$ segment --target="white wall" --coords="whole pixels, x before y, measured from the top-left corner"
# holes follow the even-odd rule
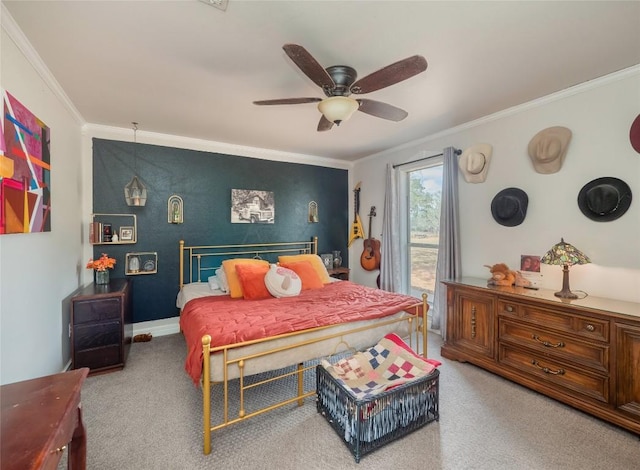
[[[493,115],[391,151],[361,160],[354,166],[353,181],[362,181],[361,212],[373,205],[382,208],[384,200],[384,178],[386,163],[402,163],[419,157],[422,152],[427,155],[440,153],[444,147],[453,146],[463,150],[476,143],[489,143],[493,145],[493,154],[486,182],[479,184],[467,184],[459,175],[459,184],[462,261],[462,275],[487,278],[488,270],[482,265],[504,262],[514,269],[518,267],[521,254],[543,254],[562,237],[589,256],[593,264],[572,267],[570,275],[571,289],[584,291],[593,296],[640,302],[640,155],[630,146],[629,133],[631,124],[640,111],[640,65],[626,70]],[[604,223],[591,221],[582,214],[577,205],[577,195],[584,184],[600,176],[614,176],[626,181],[632,189],[634,199],[628,212],[618,220]],[[549,176],[535,173],[527,153],[527,144],[538,131],[551,126],[566,126],[574,133],[561,172]],[[529,204],[525,221],[519,226],[510,228],[499,225],[493,220],[490,210],[491,201],[499,190],[512,186],[521,188],[528,194]],[[363,271],[357,261],[362,250],[362,241],[358,240],[351,247],[352,279],[373,286],[376,274]],[[561,268],[542,265],[543,287],[561,290]],[[379,210],[373,233],[378,236],[382,229],[382,211]]]
[[[61,371],[66,365],[68,354],[68,312],[61,308],[61,301],[79,286],[86,259],[82,258],[81,243],[81,156],[80,119],[69,104],[60,100],[51,88],[51,83],[43,79],[42,74],[46,73],[39,59],[20,49],[14,40],[22,35],[2,6],[2,17],[0,86],[9,92],[47,125],[51,131],[51,193],[52,197],[51,232],[41,233],[1,235],[0,241],[0,383],[4,384]]]

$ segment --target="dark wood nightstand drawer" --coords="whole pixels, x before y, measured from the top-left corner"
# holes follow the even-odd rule
[[[75,325],[102,321],[113,319],[120,319],[121,313],[121,300],[118,298],[105,298],[103,299],[79,300],[74,303],[73,312],[74,318],[73,320]]]
[[[112,322],[89,324],[74,327],[74,341],[76,350],[80,351],[82,350],[110,345],[119,345],[121,342],[121,335],[122,327],[119,321]]]
[[[81,351],[77,351],[75,355],[74,368],[88,367],[92,370],[99,369],[105,367],[110,367],[116,364],[122,364],[120,345],[114,345],[110,346],[90,349]]]

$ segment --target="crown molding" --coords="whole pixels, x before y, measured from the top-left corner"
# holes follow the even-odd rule
[[[91,133],[97,137],[103,135],[122,140],[132,140],[132,130],[88,123],[82,116],[56,79],[13,18],[4,4],[0,4],[0,22],[2,27],[44,82],[70,113],[81,127],[83,135]],[[349,169],[353,167],[353,163],[311,155],[289,153],[268,149],[264,149],[164,134],[138,131],[139,142],[146,140],[147,143],[193,149],[268,160],[298,163],[343,169]]]
[[[514,106],[460,125],[445,130],[395,147],[378,153],[367,156],[357,160],[357,164],[365,161],[383,156],[390,155],[402,150],[422,146],[431,141],[459,133],[481,125],[518,114],[528,110],[546,105],[550,103],[598,88],[614,82],[636,76],[640,76],[640,64],[632,66],[612,73],[562,90],[519,105]]]
[[[23,54],[28,62],[34,69],[52,92],[60,101],[80,126],[84,125],[86,121],[74,105],[56,79],[15,21],[4,4],[0,4],[0,22],[2,27],[9,37]]]
[[[209,152],[291,163],[297,163],[325,167],[350,170],[355,163],[340,160],[303,154],[285,152],[263,148],[259,148],[193,138],[143,131],[138,129],[136,133],[136,142],[141,143]],[[81,128],[84,136],[127,141],[133,141],[133,131],[130,129],[87,123]]]

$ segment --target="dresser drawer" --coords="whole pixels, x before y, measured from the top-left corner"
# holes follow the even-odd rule
[[[540,384],[562,390],[572,395],[579,394],[607,404],[609,398],[609,377],[587,371],[558,360],[533,351],[529,351],[505,344],[499,344],[498,362],[502,365],[517,370],[536,380]]]
[[[539,353],[563,360],[577,363],[607,374],[609,370],[609,347],[603,343],[597,342],[588,342],[546,329],[540,326],[521,323],[503,317],[499,318],[499,340],[538,351]]]
[[[73,367],[75,368],[88,367],[93,370],[117,365],[122,363],[121,354],[121,349],[120,345],[112,345],[114,346],[100,347],[76,352]]]
[[[538,305],[531,305],[523,303],[514,302],[507,299],[500,299],[498,303],[498,312],[500,316],[516,318],[545,327],[567,332],[586,338],[605,342],[609,342],[609,321],[585,317],[564,311],[544,308]]]
[[[73,303],[73,323],[76,325],[84,323],[88,323],[114,319],[120,319],[122,306],[121,299],[117,297],[98,299],[78,300]]]
[[[121,341],[121,334],[122,326],[118,320],[113,322],[91,324],[86,324],[74,327],[74,347],[76,351],[110,345],[120,345]]]

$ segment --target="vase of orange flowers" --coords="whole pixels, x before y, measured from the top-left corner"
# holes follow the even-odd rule
[[[102,285],[109,284],[110,281],[109,276],[110,276],[109,271],[111,269],[115,266],[116,262],[115,258],[110,258],[106,253],[102,253],[101,257],[98,260],[90,259],[86,266],[87,269],[93,269],[94,273],[94,283],[98,285]]]

